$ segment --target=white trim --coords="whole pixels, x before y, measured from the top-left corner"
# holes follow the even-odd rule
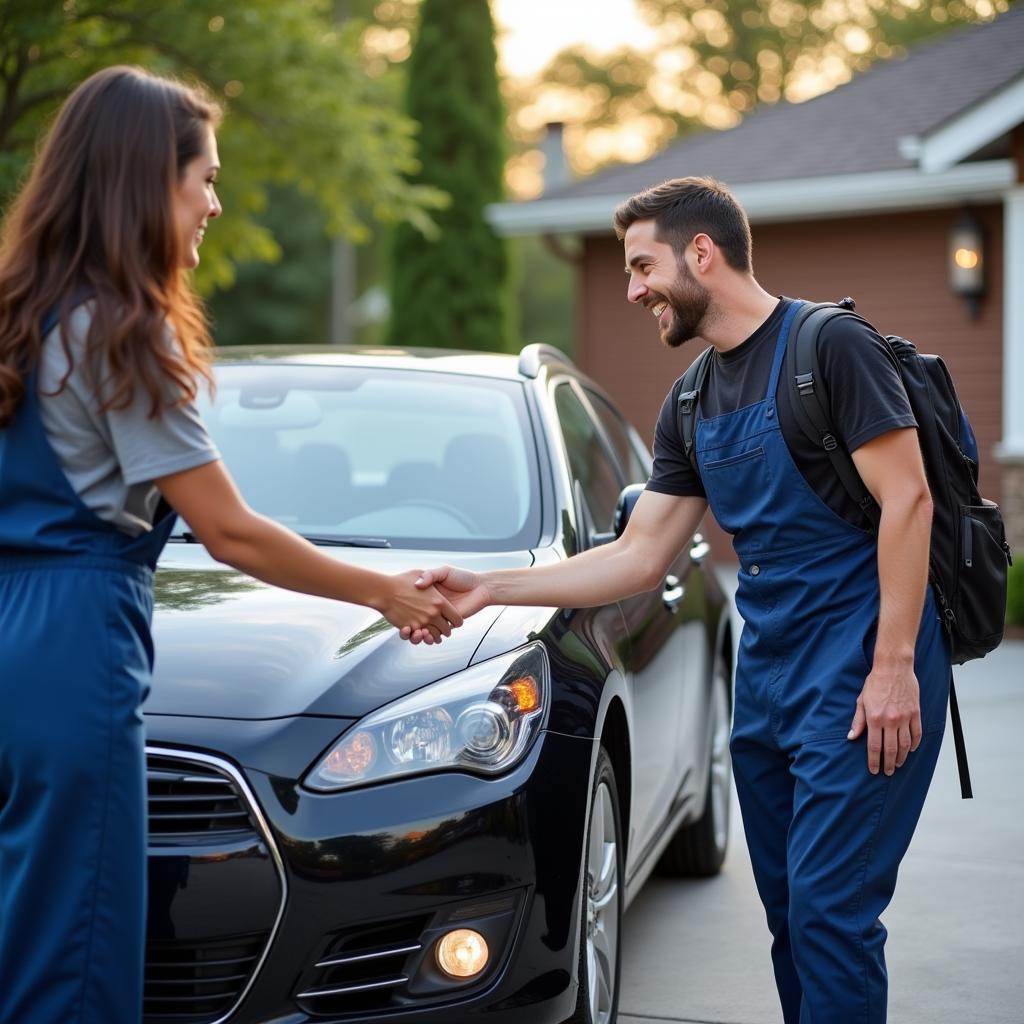
[[[905,160],[913,161],[917,161],[921,152],[921,140],[920,136],[914,135],[906,135],[898,138],[897,143],[897,147],[900,154]]]
[[[966,201],[979,202],[999,200],[1016,179],[1015,163],[1007,159],[964,164],[939,173],[922,174],[917,168],[734,185],[733,192],[746,209],[750,222],[766,222],[955,205]],[[487,207],[486,218],[500,235],[511,236],[548,233],[611,232],[611,216],[617,204],[629,196],[625,193],[493,204]]]
[[[927,174],[943,172],[1001,136],[1024,121],[1024,75],[986,99],[963,112],[940,127],[918,138],[920,148],[919,163],[921,170]]]
[[[1020,286],[1024,278],[1024,185],[1018,185],[1006,192],[1004,204],[1004,291],[1002,440],[997,449],[998,457],[1012,459],[1024,457],[1024,401],[1020,400],[1024,392],[1024,289]]]

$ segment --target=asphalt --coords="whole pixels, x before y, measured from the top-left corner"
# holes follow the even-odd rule
[[[974,800],[961,800],[951,733],[948,724],[938,767],[915,837],[902,867],[895,897],[883,919],[889,931],[887,954],[890,982],[889,1023],[899,1024],[1024,1024],[1024,741],[1024,641],[1008,641],[986,658],[957,669],[955,677],[974,787]],[[707,880],[651,879],[625,915],[619,1024],[782,1024],[769,961],[769,936],[755,891],[734,796],[729,855],[720,876]]]

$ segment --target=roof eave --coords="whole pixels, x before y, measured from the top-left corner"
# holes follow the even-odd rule
[[[734,183],[730,186],[754,223],[817,218],[953,205],[966,201],[981,202],[997,200],[1017,179],[1013,160],[1003,159],[963,164],[929,173],[913,168],[753,183]],[[499,234],[506,237],[554,233],[604,233],[610,231],[612,211],[628,194],[612,193],[602,195],[578,196],[492,204],[486,211],[487,219]]]
[[[922,171],[929,174],[946,171],[1006,133],[1024,121],[1024,73],[980,102],[926,133],[900,140],[902,152],[904,145],[913,150]]]

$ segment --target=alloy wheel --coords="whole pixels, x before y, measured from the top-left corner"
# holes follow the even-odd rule
[[[590,1019],[594,1024],[610,1024],[613,1007],[617,973],[619,913],[618,840],[611,792],[607,783],[602,780],[595,791],[588,846],[586,945],[588,992]]]
[[[724,852],[728,840],[730,800],[731,796],[731,763],[729,749],[730,727],[730,709],[727,689],[728,681],[723,668],[715,674],[712,697],[712,726],[710,768],[710,785],[709,798],[712,802],[714,826],[714,842],[717,849]]]

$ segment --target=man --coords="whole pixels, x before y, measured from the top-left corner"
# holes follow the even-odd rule
[[[918,820],[941,742],[950,673],[949,652],[927,580],[931,503],[913,417],[892,356],[881,338],[853,317],[836,317],[822,332],[820,359],[837,432],[882,511],[877,539],[839,482],[824,450],[806,441],[795,421],[782,364],[789,328],[800,303],[768,294],[752,276],[750,231],[743,209],[722,185],[706,178],[671,180],[627,200],[614,213],[615,232],[624,242],[630,299],[655,315],[662,340],[674,348],[698,337],[715,348],[708,378],[700,396],[694,443],[698,472],[683,450],[676,421],[678,380],[664,403],[656,429],[654,471],[621,539],[552,566],[475,574],[446,567],[423,574],[423,585],[437,584],[464,616],[490,603],[590,606],[656,586],[709,507],[731,535],[740,564],[737,603],[745,621],[736,673],[732,758],[748,846],[770,929],[776,979],[786,1024],[880,1024],[886,1018],[885,930],[878,918],[894,892],[897,870]]]

